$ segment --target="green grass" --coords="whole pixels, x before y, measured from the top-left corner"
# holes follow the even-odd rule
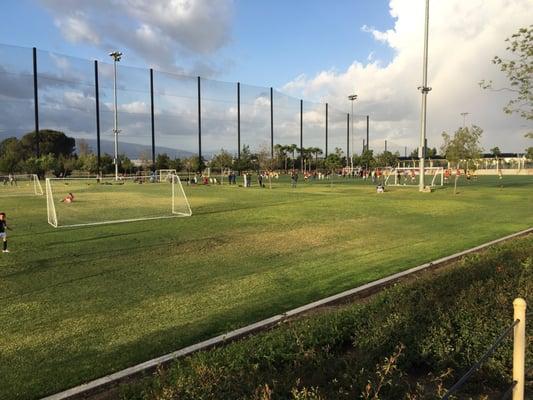
[[[30,399],[50,394],[297,306],[454,252],[533,226],[533,179],[529,177],[505,177],[503,191],[497,178],[480,177],[478,181],[460,185],[457,196],[450,187],[421,195],[412,188],[393,188],[385,194],[377,195],[372,185],[342,181],[334,183],[299,184],[295,191],[285,182],[276,183],[273,189],[201,186],[185,188],[193,210],[193,217],[69,229],[54,229],[46,224],[45,199],[29,196],[1,198],[1,206],[14,230],[10,235],[9,244],[12,252],[0,256],[0,399]],[[129,202],[126,195],[108,209]]]

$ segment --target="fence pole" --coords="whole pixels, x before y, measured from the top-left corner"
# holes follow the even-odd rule
[[[241,151],[241,111],[240,90],[240,82],[237,82],[237,144],[238,148],[237,151],[237,155],[238,159],[240,159]]]
[[[369,115],[367,115],[366,118],[366,150],[369,150]]]
[[[198,102],[198,148],[199,166],[201,166],[203,161],[202,156],[202,150],[201,129],[201,78],[199,75],[197,78],[197,90],[198,94],[197,98]]]
[[[151,136],[152,158],[152,171],[155,171],[155,121],[154,98],[154,89],[153,70],[154,69],[150,68],[150,90],[151,112]]]
[[[347,115],[347,141],[346,160],[346,166],[350,165],[349,164],[350,154],[350,115],[349,113],[345,114]]]
[[[38,88],[37,55],[37,51],[36,47],[33,47],[33,73],[34,95],[34,120],[35,124],[36,144],[36,154],[38,158],[40,155],[40,139],[39,120],[38,97]]]
[[[516,384],[513,390],[512,400],[524,400],[525,361],[525,337],[526,315],[526,303],[524,299],[520,298],[516,298],[513,302],[514,314],[514,321],[519,320],[519,323],[514,327],[513,350],[513,380]]]
[[[273,159],[274,155],[274,125],[273,106],[273,87],[270,87],[270,112],[271,132],[271,156]]]
[[[325,156],[327,159],[328,153],[328,103],[326,103],[325,106]]]
[[[99,82],[98,61],[94,59],[95,86],[95,107],[96,119],[97,153],[97,165],[98,173],[102,172],[101,171],[101,157],[100,126],[100,118],[99,95]]]
[[[303,140],[303,101],[301,98],[300,103],[300,165],[302,173],[304,172],[304,167]]]

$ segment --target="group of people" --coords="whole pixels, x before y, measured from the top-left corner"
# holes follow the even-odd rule
[[[8,184],[12,186],[17,186],[17,181],[14,175],[10,174],[8,176],[4,176],[3,179],[3,185],[8,185]]]

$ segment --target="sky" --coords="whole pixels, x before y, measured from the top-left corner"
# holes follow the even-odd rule
[[[122,61],[123,86],[132,89],[121,97],[120,108],[125,116],[122,121],[132,143],[142,143],[149,103],[144,83],[147,74],[138,72],[150,67],[173,74],[206,77],[228,84],[206,81],[205,128],[213,147],[232,147],[236,111],[230,93],[233,81],[253,86],[244,86],[244,110],[251,121],[241,121],[249,131],[249,141],[260,142],[268,136],[264,87],[274,87],[279,119],[275,128],[281,142],[296,142],[298,99],[306,99],[304,119],[310,143],[320,145],[324,111],[318,103],[329,102],[331,137],[343,146],[344,113],[350,111],[349,94],[356,93],[354,143],[361,143],[365,129],[364,116],[370,115],[371,148],[380,153],[387,139],[389,149],[409,152],[417,146],[420,126],[420,93],[416,87],[421,86],[424,0],[334,0],[253,1],[249,0],[100,0],[85,1],[59,0],[3,0],[0,18],[0,44],[39,48],[44,77],[43,81],[44,122],[83,137],[90,134],[94,95],[85,88],[56,84],[59,80],[82,83],[92,75],[87,67],[63,55],[109,63],[109,50],[120,49],[124,54]],[[532,129],[531,121],[504,114],[502,110],[509,98],[507,93],[482,90],[477,83],[482,79],[493,80],[498,88],[507,85],[504,76],[490,61],[494,55],[505,55],[505,38],[531,22],[530,0],[449,0],[430,2],[429,55],[428,142],[431,147],[440,147],[442,131],[453,132],[463,124],[462,112],[467,112],[466,124],[476,124],[484,129],[482,144],[486,151],[497,145],[503,151],[521,152],[532,143],[523,135]],[[177,81],[164,74],[155,74],[158,85],[158,125],[161,129],[161,143],[172,147],[169,131],[174,130],[184,137],[182,148],[194,152],[195,112],[193,79]],[[0,131],[25,130],[27,125],[14,125],[14,121],[29,120],[29,103],[20,103],[20,107],[0,110]],[[15,86],[14,72],[23,81],[22,58],[12,57],[13,51],[4,47],[4,58],[19,66],[17,71],[6,62],[3,82],[0,69],[0,96],[9,99],[6,88]],[[105,89],[102,95],[105,130],[110,130],[111,100]],[[12,93],[26,93],[28,84],[12,89]],[[110,67],[102,64],[104,79],[109,78]],[[209,92],[214,100],[210,109]],[[66,116],[65,109],[76,111]]]

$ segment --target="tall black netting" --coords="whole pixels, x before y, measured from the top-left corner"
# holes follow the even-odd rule
[[[26,133],[34,130],[33,72],[33,62],[32,49],[5,45],[0,45],[0,141],[10,137],[20,137]]]
[[[169,157],[183,159],[198,157],[199,152],[198,135],[198,93],[197,78],[162,72],[154,71],[154,90],[156,153],[161,154],[166,153]]]
[[[347,136],[347,113],[333,108],[330,105],[328,112],[328,154],[337,153],[342,157],[346,157],[348,148],[347,147],[348,143]]]
[[[51,130],[62,132],[66,135],[75,139],[76,153],[95,151],[97,146],[96,137],[96,108],[94,62],[45,51],[37,51],[38,65],[38,79],[39,119],[40,131]]]
[[[304,101],[303,108],[303,144],[305,148],[311,148],[320,149],[322,153],[325,151],[326,138],[325,133],[325,105],[323,104]]]
[[[147,168],[151,165],[151,124],[150,101],[150,81],[149,70],[124,66],[117,63],[117,86],[118,144],[118,153],[126,156]],[[113,88],[114,76],[114,64],[100,63],[99,68],[100,113],[101,129],[101,145],[102,153],[114,154],[114,92]]]
[[[271,142],[270,98],[270,88],[241,84],[240,87],[240,99],[241,143],[241,147],[248,146],[252,152],[256,152],[262,149],[270,150]]]
[[[295,145],[299,150],[300,144],[300,100],[274,90],[273,102],[274,106],[274,145],[278,144],[285,146]]]
[[[235,156],[238,151],[237,128],[237,85],[233,83],[224,82],[207,79],[201,79],[201,86],[202,126],[202,153],[205,158],[209,158],[214,154],[223,149]]]

